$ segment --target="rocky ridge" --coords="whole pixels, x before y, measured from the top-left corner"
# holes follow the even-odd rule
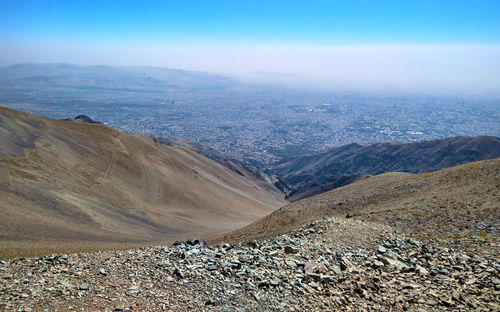
[[[493,136],[481,136],[471,137],[459,136],[449,138],[415,142],[410,143],[386,142],[369,145],[354,143],[313,154],[297,157],[279,165],[276,170],[294,191],[288,197],[293,201],[299,200],[334,189],[371,175],[376,175],[388,172],[404,172],[416,174],[438,170],[476,161],[500,158],[500,138]]]
[[[79,115],[72,119],[72,118],[61,119],[67,121],[75,122],[80,123],[101,124],[102,124],[102,122],[93,120],[93,119],[86,115]]]
[[[352,219],[333,218],[312,222],[292,232],[270,239],[243,244],[210,246],[201,241],[176,242],[173,246],[158,246],[122,251],[47,256],[39,258],[9,260],[0,264],[0,309],[10,311],[98,310],[102,311],[151,310],[174,311],[320,311],[328,310],[363,311],[379,310],[388,311],[431,311],[459,310],[497,311],[500,307],[500,264],[497,254],[475,254],[437,247],[396,234],[388,226]]]

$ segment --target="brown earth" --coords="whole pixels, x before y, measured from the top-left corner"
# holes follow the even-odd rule
[[[203,237],[236,229],[266,215],[282,205],[283,201],[264,191],[254,184],[217,163],[184,147],[162,145],[147,137],[123,133],[101,124],[84,124],[48,119],[0,107],[0,223],[0,258],[35,255],[59,252],[131,247],[156,242],[165,242],[197,235]]]
[[[251,164],[246,160],[236,157],[227,155],[205,144],[188,140],[184,138],[176,138],[168,136],[155,136],[154,140],[160,143],[168,145],[176,145],[185,147],[195,152],[213,160],[250,181],[259,188],[277,197],[282,198],[290,192],[290,189],[284,180],[276,174],[267,174],[258,167]]]
[[[313,197],[304,199],[287,205],[265,217],[241,229],[219,238],[213,241],[246,241],[262,238],[268,238],[294,230],[309,222],[326,217],[347,217],[386,224],[394,227],[395,231],[438,245],[480,252],[494,252],[498,250],[500,233],[500,159],[496,159],[471,163],[434,172],[416,175],[405,173],[387,173],[361,180],[354,183]]]
[[[280,165],[277,170],[294,190],[288,197],[291,201],[295,201],[343,186],[370,175],[375,175],[390,172],[406,172],[415,174],[427,172],[464,164],[469,162],[500,158],[500,138],[493,136],[478,136],[474,137],[458,136],[449,138],[415,142],[410,143],[386,142],[369,145],[354,143],[313,154],[295,158]]]

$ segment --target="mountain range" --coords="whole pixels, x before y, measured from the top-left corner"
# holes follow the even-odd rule
[[[232,79],[218,75],[200,72],[161,68],[138,66],[114,67],[102,65],[88,66],[83,66],[61,63],[49,63],[45,64],[18,64],[0,68],[0,84],[28,87],[70,87],[74,89],[91,90],[106,90],[144,92],[163,92],[171,90],[222,89],[236,84]]]
[[[454,138],[407,145],[391,143],[375,145],[380,154],[367,153],[375,147],[355,144],[343,148],[346,173],[354,175],[359,171],[367,177],[323,193],[292,202],[285,202],[272,173],[265,173],[244,160],[228,157],[201,144],[165,137],[140,136],[121,132],[82,116],[68,120],[49,119],[0,107],[0,257],[8,260],[0,260],[0,309],[29,311],[41,309],[46,310],[141,310],[203,311],[354,310],[498,310],[498,267],[500,188],[500,159],[482,160],[424,173],[388,172],[372,176],[371,170],[428,170],[481,157],[493,157],[498,137]],[[295,159],[297,165],[316,167],[326,158],[308,156]],[[407,155],[409,162],[404,162],[401,155]],[[373,159],[374,155],[380,157],[380,164]],[[427,156],[427,165],[420,160]]]
[[[293,201],[321,193],[350,183],[366,177],[387,172],[397,172],[420,173],[433,171],[475,161],[498,158],[500,157],[500,138],[492,136],[467,137],[463,136],[410,143],[386,142],[369,145],[355,143],[312,154],[294,158],[279,165],[277,171],[294,190],[287,197]]]

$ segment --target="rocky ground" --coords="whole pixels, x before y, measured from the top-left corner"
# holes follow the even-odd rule
[[[177,243],[172,246],[160,246],[122,251],[48,256],[39,258],[11,260],[0,264],[0,310],[17,311],[53,311],[57,310],[92,311],[154,311],[302,311],[349,310],[408,311],[457,310],[500,311],[500,262],[497,254],[473,254],[429,245],[425,243],[394,234],[391,228],[383,225],[349,219],[335,218],[312,222],[295,231],[267,240],[245,244],[209,246],[194,241]]]

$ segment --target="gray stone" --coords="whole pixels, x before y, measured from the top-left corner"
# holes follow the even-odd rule
[[[402,262],[404,261],[404,259],[394,252],[390,250],[388,251],[384,254],[385,257]]]
[[[409,267],[404,263],[400,261],[387,257],[383,256],[378,256],[378,259],[387,267],[399,270],[406,269]]]
[[[320,281],[324,283],[331,283],[336,282],[336,277],[331,275],[323,275],[320,277]]]
[[[342,271],[340,266],[336,265],[332,265],[330,268],[333,272],[337,274],[341,274]]]
[[[178,268],[175,268],[174,273],[178,278],[183,279],[184,279],[184,275],[182,271]]]
[[[429,274],[428,270],[425,268],[421,266],[417,266],[416,268],[420,275],[424,275],[424,276]]]
[[[245,290],[251,291],[255,290],[255,284],[254,286],[251,282],[247,282],[245,285]]]
[[[86,283],[82,283],[79,287],[79,290],[84,290],[84,291],[89,289],[89,287]]]

